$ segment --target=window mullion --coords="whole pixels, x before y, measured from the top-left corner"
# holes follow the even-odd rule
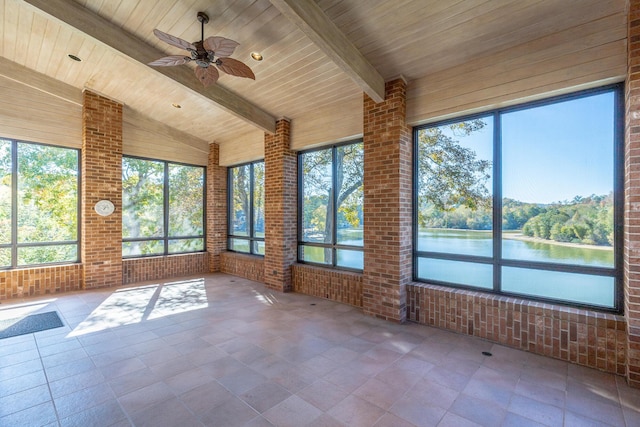
[[[337,212],[338,208],[337,204],[338,200],[337,179],[337,172],[338,168],[337,161],[337,149],[334,145],[332,148],[332,192],[333,208],[330,214],[332,217],[332,265],[337,267],[337,251],[336,247],[337,243]]]
[[[248,221],[249,243],[249,253],[254,255],[254,244],[253,244],[255,236],[254,231],[254,165],[252,162],[249,166],[249,212],[247,213]]]
[[[497,111],[493,116],[493,147],[493,221],[493,290],[500,293],[501,287],[501,272],[502,250],[502,147],[501,116]]]
[[[18,142],[12,140],[11,147],[11,174],[12,178],[11,185],[11,243],[12,241],[11,250],[11,267],[17,267],[18,251],[17,247],[18,239],[18,224],[17,226],[18,213]]]
[[[163,212],[164,222],[163,226],[164,238],[164,253],[166,256],[169,252],[169,164],[164,161],[163,191]]]

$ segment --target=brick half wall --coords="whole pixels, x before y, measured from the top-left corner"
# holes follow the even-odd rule
[[[626,320],[622,316],[541,303],[440,286],[411,283],[407,288],[408,320],[486,339],[507,346],[622,375],[626,373]]]
[[[292,268],[293,291],[297,292],[359,307],[363,307],[363,275],[358,273],[328,269],[304,264],[294,264]]]
[[[222,252],[220,255],[221,264],[220,271],[229,274],[241,277],[258,282],[264,283],[264,259],[263,257],[233,252]]]
[[[84,271],[82,264],[69,264],[65,265],[45,266],[38,267],[10,270],[0,272],[0,300],[39,296],[57,294],[63,292],[76,291],[83,288],[82,284]]]
[[[209,254],[205,252],[191,254],[184,254],[164,256],[129,259],[123,260],[123,277],[122,284],[129,284],[153,280],[159,280],[174,277],[188,276],[196,274],[204,274],[209,272]]]

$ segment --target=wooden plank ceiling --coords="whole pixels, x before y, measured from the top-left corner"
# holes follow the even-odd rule
[[[204,141],[236,145],[242,136],[269,131],[274,120],[280,117],[309,117],[341,100],[361,99],[363,91],[375,98],[382,81],[402,75],[409,81],[417,81],[553,34],[624,12],[625,0],[581,0],[570,6],[563,0],[304,0],[189,0],[0,0],[0,57],[79,89],[88,88],[126,104],[131,110]],[[200,25],[195,18],[198,11],[207,12],[211,21],[204,28],[205,36],[218,35],[238,41],[240,45],[232,57],[249,64],[256,76],[255,81],[222,74],[216,88],[203,89],[186,64],[170,70],[149,67],[144,64],[160,55],[182,54],[180,50],[158,40],[153,34],[154,27],[191,42],[200,39]],[[30,85],[28,72],[6,76]],[[254,50],[264,56],[262,63],[253,61],[250,55]],[[78,56],[82,62],[71,61],[69,54]]]

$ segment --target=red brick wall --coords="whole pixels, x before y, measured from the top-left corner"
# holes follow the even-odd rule
[[[296,260],[297,236],[297,156],[290,148],[290,122],[286,119],[279,119],[276,124],[276,135],[265,134],[265,236],[264,281],[266,286],[272,289],[280,291],[292,291],[291,266]]]
[[[624,263],[624,287],[625,313],[628,324],[627,377],[629,384],[640,388],[640,0],[630,0],[629,5],[628,32],[628,69],[626,91],[625,173],[625,194]]]
[[[624,317],[615,315],[553,305],[446,287],[413,283],[407,287],[409,320],[428,325],[452,330],[459,333],[475,336],[519,349],[618,374],[625,374],[626,336],[626,323]]]
[[[128,284],[152,280],[158,280],[172,277],[189,276],[197,274],[209,273],[209,254],[205,252],[190,254],[179,254],[166,256],[150,257],[123,260],[123,284]]]
[[[302,264],[293,264],[292,269],[293,291],[347,304],[358,307],[362,307],[362,289],[363,275],[356,273]]]
[[[227,242],[227,168],[219,165],[219,144],[210,144],[207,169],[207,204],[206,208],[207,222],[207,229],[206,248],[210,258],[208,263],[210,272],[216,272],[221,270],[221,263],[220,254],[226,250]]]
[[[386,83],[386,100],[377,104],[364,94],[364,102],[364,245],[365,251],[363,289],[363,309],[366,314],[393,321],[401,322],[406,319],[406,286],[411,279],[412,248],[411,221],[412,155],[411,130],[406,124],[406,83],[402,78]]]
[[[82,226],[81,258],[84,268],[84,287],[88,289],[100,287],[121,285],[122,281],[122,105],[85,89],[83,93],[82,128],[83,135],[81,160],[82,180],[81,198]],[[116,208],[114,213],[106,217],[98,215],[94,209],[95,202],[104,199],[112,201]]]
[[[220,254],[221,264],[221,272],[241,277],[258,282],[264,282],[264,258],[259,256],[230,252],[224,252]]]
[[[78,290],[82,288],[82,279],[83,269],[81,264],[70,264],[68,265],[61,265],[18,269],[14,270],[8,270],[0,272],[0,300],[46,295]]]

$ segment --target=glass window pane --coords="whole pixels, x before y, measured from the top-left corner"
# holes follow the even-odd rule
[[[364,267],[364,252],[359,250],[352,250],[336,249],[337,262],[337,266],[342,267],[362,270]]]
[[[155,240],[151,241],[129,242],[123,242],[123,257],[133,256],[152,255],[160,255],[164,253],[164,244],[162,240]]]
[[[302,154],[302,167],[303,171],[302,182],[302,240],[308,242],[315,242],[332,243],[332,232],[333,228],[331,222],[333,216],[329,213],[333,211],[332,189],[332,149],[328,149]]]
[[[254,205],[253,220],[253,237],[264,238],[264,210],[265,208],[264,203],[265,199],[264,190],[264,173],[265,167],[264,162],[253,163],[253,201]]]
[[[239,239],[231,238],[233,239],[229,239],[229,249],[234,251],[248,253],[250,252],[250,241],[246,239]]]
[[[200,238],[193,238],[191,239],[175,239],[169,240],[169,247],[168,249],[169,253],[181,253],[203,251],[204,249],[204,239]]]
[[[169,176],[169,237],[188,236],[201,236],[204,232],[204,201],[203,197],[204,181],[204,168],[200,167],[168,164]]]
[[[300,246],[300,259],[303,261],[322,264],[332,265],[332,251],[330,248],[326,248],[314,246],[306,246]]]
[[[38,264],[42,264],[58,262],[78,262],[77,245],[73,244],[74,245],[37,246],[33,247],[22,247],[18,248],[18,259],[17,264],[20,266]]]
[[[158,237],[164,237],[164,216],[163,212],[164,196],[164,162],[154,161],[123,157],[122,164],[123,208],[123,238]],[[135,252],[127,255],[137,255],[142,253]]]
[[[250,164],[231,168],[231,194],[230,196],[232,203],[230,223],[230,234],[237,236],[249,236],[249,222],[250,215],[249,211],[250,207]]]
[[[11,249],[9,248],[0,248],[0,267],[10,267],[11,265]]]
[[[18,243],[72,241],[77,239],[78,185],[78,151],[69,149],[25,143],[18,143],[18,188],[17,209]],[[55,251],[42,251],[44,258],[40,260],[34,259],[34,263],[52,262],[57,260],[47,258],[54,255]]]
[[[255,254],[264,255],[265,253],[265,242],[263,241],[254,241],[253,244],[253,253]]]
[[[502,288],[504,292],[555,299],[612,308],[615,303],[615,281],[613,277],[600,276],[563,272],[539,270],[510,267],[502,267]]]
[[[11,163],[11,141],[4,140],[0,140],[0,244],[11,244],[11,189],[12,179],[11,172],[12,168]]]
[[[336,147],[336,186],[339,190],[337,201],[337,244],[363,246],[363,206],[364,202],[363,189],[363,176],[364,154],[362,142]]]
[[[503,234],[502,248],[503,258],[581,265],[614,266],[614,206],[613,202],[614,176],[614,93],[609,92],[504,114],[502,119],[503,193]]]
[[[485,264],[428,258],[418,258],[418,278],[426,280],[432,280],[487,289],[493,289],[493,269],[491,264]]]
[[[419,130],[417,138],[418,154],[417,187],[418,233],[417,250],[480,256],[491,256],[493,251],[492,239],[492,185],[493,139],[493,121],[492,116]]]

